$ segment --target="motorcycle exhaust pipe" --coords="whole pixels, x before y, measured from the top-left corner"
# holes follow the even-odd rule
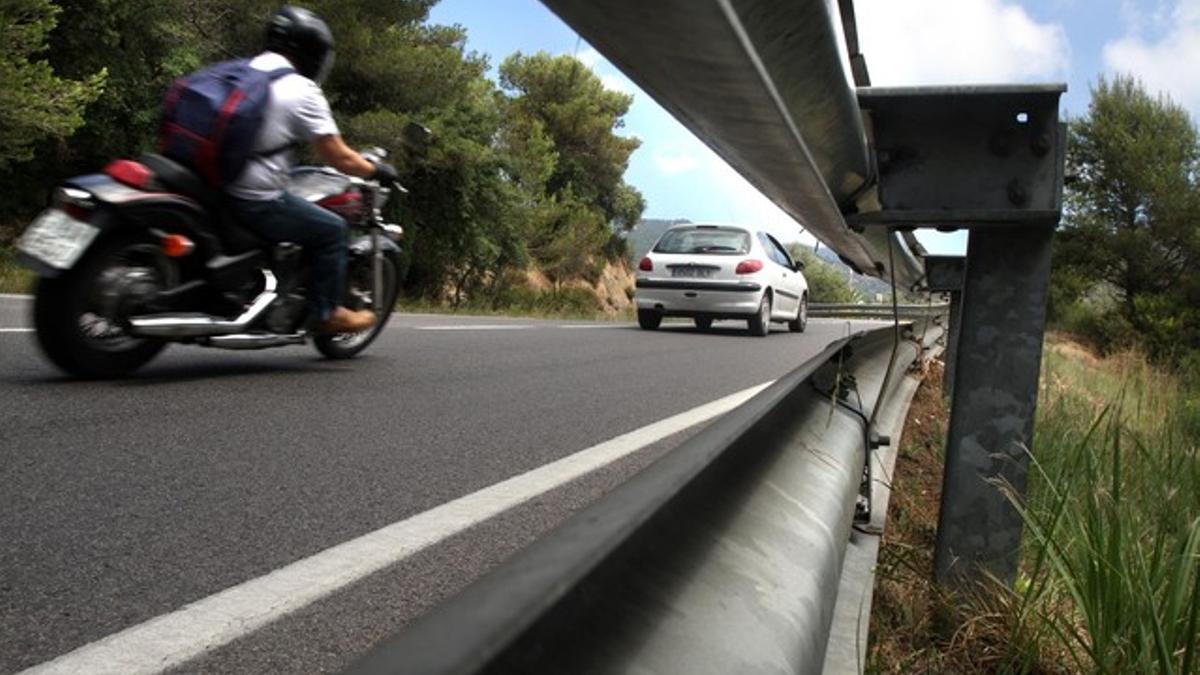
[[[217,336],[202,339],[198,344],[208,347],[235,350],[253,350],[292,345],[303,344],[306,338],[304,332],[286,335],[272,334],[237,334]]]
[[[149,337],[172,338],[204,337],[228,335],[243,333],[247,327],[257,320],[276,299],[277,280],[270,270],[263,269],[264,287],[262,292],[243,313],[234,319],[225,319],[203,314],[179,314],[175,313],[148,315],[130,318],[130,332],[135,335]]]

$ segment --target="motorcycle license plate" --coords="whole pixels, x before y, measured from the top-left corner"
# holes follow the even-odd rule
[[[28,255],[58,269],[67,269],[71,268],[99,233],[99,229],[87,223],[75,219],[59,209],[51,209],[44,212],[27,228],[17,244],[17,248]]]

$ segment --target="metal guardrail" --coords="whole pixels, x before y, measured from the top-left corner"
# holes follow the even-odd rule
[[[969,591],[982,578],[1016,579],[1022,518],[996,484],[1008,484],[1023,494],[1029,472],[1053,234],[1062,212],[1067,132],[1058,108],[1066,85],[1049,83],[872,87],[865,58],[859,48],[853,0],[542,0],[547,6],[781,209],[795,218],[853,269],[910,290],[951,292],[947,358],[952,408],[934,573],[940,583]],[[969,230],[966,256],[955,264],[924,252],[912,230]]]
[[[863,318],[892,320],[893,316],[893,306],[889,304],[834,304],[816,303],[809,305],[809,316],[820,318]],[[940,304],[902,304],[897,306],[896,315],[900,320],[928,318],[946,316],[950,308],[950,304],[942,303]]]
[[[451,674],[506,672],[820,672],[823,665],[844,556],[861,488],[869,444],[876,438],[865,426],[876,406],[889,409],[891,419],[909,399],[893,395],[903,373],[920,357],[924,346],[911,338],[900,341],[892,363],[893,333],[890,326],[841,339],[602,498],[371,653],[350,669],[356,674],[397,673]]]

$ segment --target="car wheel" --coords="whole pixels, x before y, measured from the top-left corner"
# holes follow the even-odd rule
[[[753,317],[748,320],[748,328],[751,335],[760,337],[764,337],[768,335],[770,330],[771,304],[771,298],[769,294],[764,294],[757,312]]]
[[[659,328],[662,320],[662,314],[654,310],[647,310],[639,309],[637,312],[638,323],[641,328],[645,330],[655,330]]]
[[[713,323],[713,319],[709,318],[703,318],[699,317],[694,319],[695,326],[700,330],[705,331],[710,329]]]
[[[801,333],[805,331],[807,324],[808,302],[806,294],[802,296],[799,306],[796,319],[788,322],[788,326],[791,331]]]

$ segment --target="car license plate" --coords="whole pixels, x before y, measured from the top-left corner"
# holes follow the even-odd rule
[[[689,266],[679,266],[671,268],[673,277],[698,278],[711,278],[713,270],[707,267]]]
[[[73,266],[99,233],[99,229],[87,223],[75,219],[59,209],[51,209],[42,213],[26,230],[17,244],[17,248],[28,255],[58,269],[68,269]]]

